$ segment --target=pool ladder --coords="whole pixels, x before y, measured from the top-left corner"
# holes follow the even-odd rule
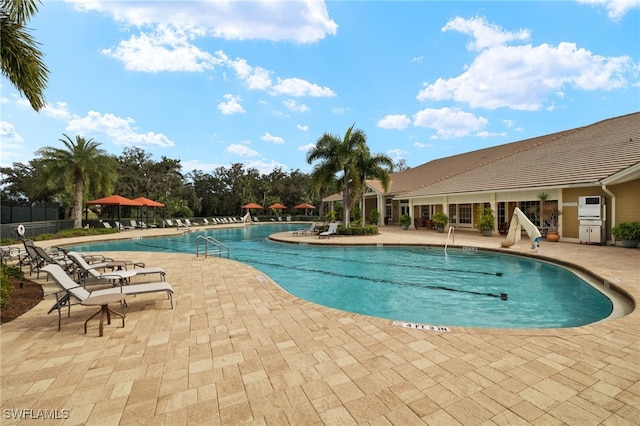
[[[452,226],[450,226],[448,232],[446,243],[444,249],[444,253],[447,254],[447,249],[449,242],[450,237],[452,237],[452,243],[455,243],[455,228]],[[453,234],[453,238],[452,236]]]
[[[205,260],[209,254],[214,255],[221,257],[225,255],[229,258],[230,251],[228,247],[217,240],[211,236],[207,236],[199,235],[196,239],[196,257],[199,257],[200,251],[200,243],[203,243],[204,247],[204,254]],[[213,249],[209,248],[213,247]]]

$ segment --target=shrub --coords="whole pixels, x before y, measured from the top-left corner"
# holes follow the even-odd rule
[[[442,212],[437,212],[433,215],[432,220],[433,224],[437,227],[442,227],[446,226],[448,222],[448,218],[446,214]]]
[[[399,224],[403,226],[409,226],[411,223],[411,218],[408,214],[404,214],[400,216],[398,220]]]
[[[10,293],[12,286],[10,278],[24,279],[24,275],[22,271],[17,267],[13,266],[9,266],[2,264],[0,270],[0,308],[4,307],[8,301]]]
[[[369,214],[369,223],[375,225],[377,225],[379,221],[380,215],[377,209],[373,209]]]
[[[612,233],[617,239],[624,240],[629,240],[631,241],[636,240],[640,240],[640,222],[621,222],[612,228]]]

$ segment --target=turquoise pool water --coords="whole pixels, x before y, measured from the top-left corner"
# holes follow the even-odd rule
[[[273,242],[266,238],[272,233],[301,228],[301,225],[275,224],[193,232],[178,236],[86,244],[72,248],[78,251],[150,251],[195,253],[195,240],[198,235],[210,235],[230,247],[231,258],[256,267],[294,295],[325,306],[381,318],[434,325],[503,328],[548,328],[580,326],[606,318],[613,311],[610,299],[569,270],[555,265],[523,257],[476,250],[448,249],[446,256],[442,248],[308,246]]]

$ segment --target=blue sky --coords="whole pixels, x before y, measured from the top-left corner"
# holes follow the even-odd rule
[[[183,171],[200,170],[207,172],[239,162],[267,174],[274,169],[312,171],[305,154],[325,131],[341,137],[352,124],[365,132],[372,152],[386,154],[413,167],[434,159],[564,130],[640,110],[640,0],[446,2],[442,1],[379,2],[375,1],[174,1],[121,1],[72,0],[43,2],[29,26],[42,48],[50,74],[46,92],[47,108],[36,114],[8,81],[1,77],[0,107],[1,165],[30,160],[41,146],[60,146],[63,134],[95,139],[111,154],[120,155],[125,147],[138,146],[160,160],[162,156],[181,160]]]

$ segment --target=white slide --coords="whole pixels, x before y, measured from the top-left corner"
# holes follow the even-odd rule
[[[521,232],[523,228],[527,233],[531,241],[531,248],[538,250],[539,248],[539,244],[542,238],[540,231],[538,229],[527,217],[520,209],[516,207],[513,214],[507,236],[503,239],[502,244],[503,247],[510,247],[520,240],[521,236]]]

